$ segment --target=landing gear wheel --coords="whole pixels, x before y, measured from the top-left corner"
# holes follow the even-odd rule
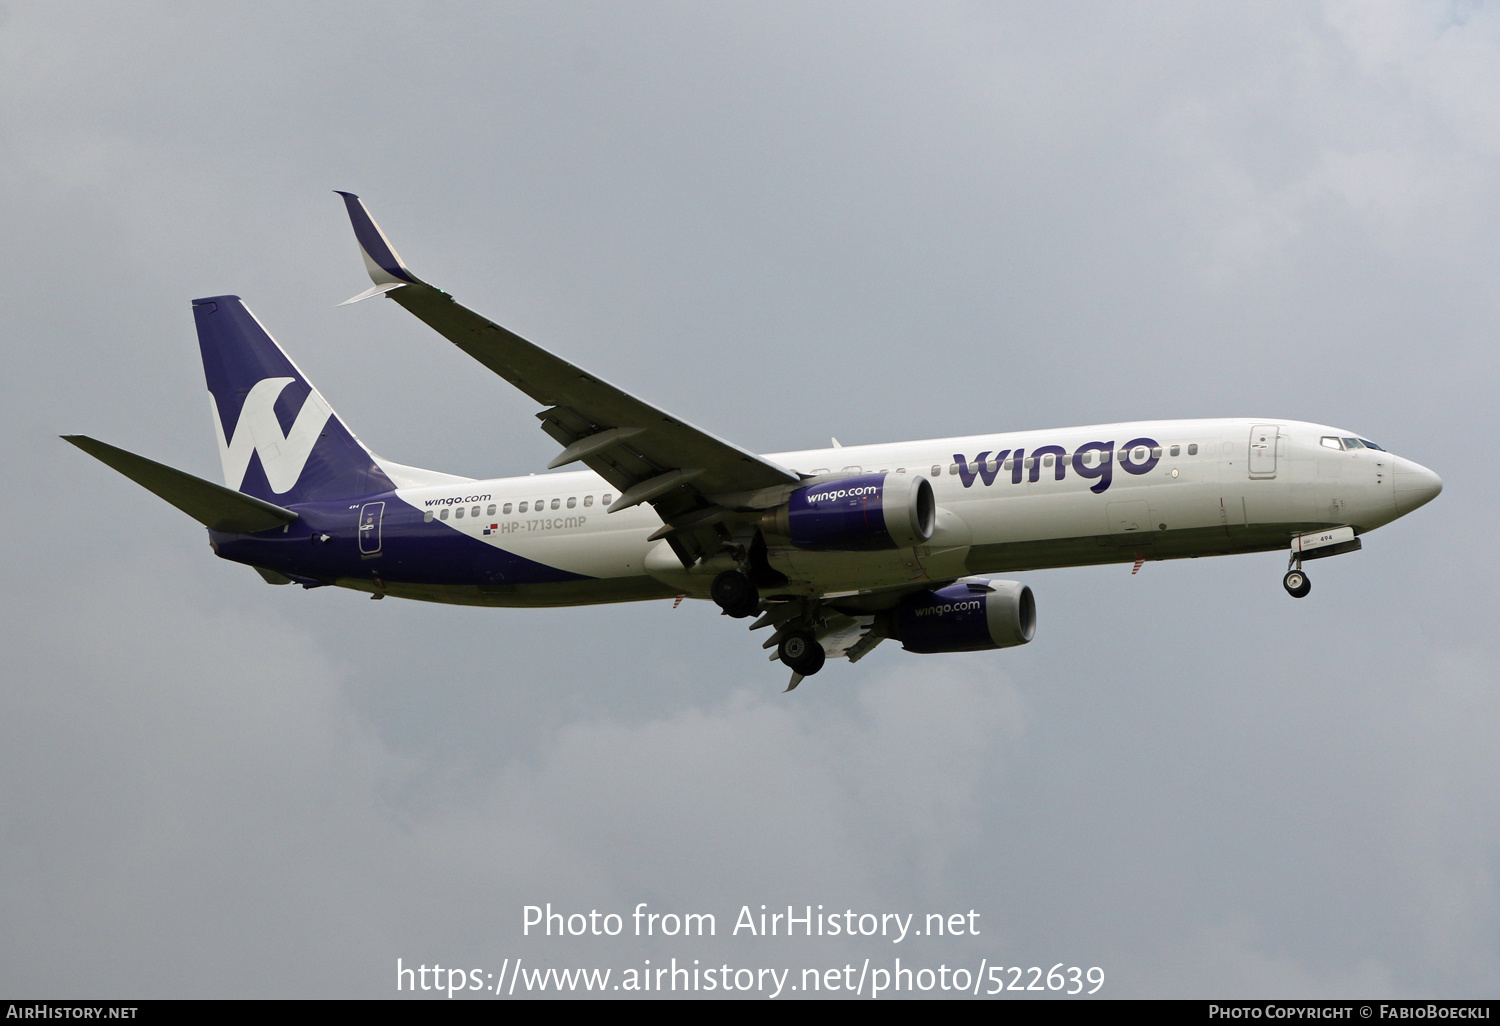
[[[758,590],[744,574],[738,571],[730,570],[718,574],[711,583],[711,597],[721,608],[725,614],[737,618],[749,617],[758,610],[760,602]]]
[[[1298,568],[1287,572],[1283,579],[1283,585],[1289,595],[1295,598],[1302,598],[1308,595],[1311,589],[1311,582],[1305,573]]]
[[[783,663],[794,671],[804,676],[810,676],[817,673],[823,666],[826,659],[826,654],[822,646],[811,633],[795,632],[784,636],[778,644],[778,656]]]

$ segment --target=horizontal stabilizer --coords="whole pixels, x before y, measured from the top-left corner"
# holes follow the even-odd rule
[[[86,436],[72,435],[61,437],[175,506],[209,528],[218,531],[252,533],[286,525],[298,519],[298,513],[202,479]]]

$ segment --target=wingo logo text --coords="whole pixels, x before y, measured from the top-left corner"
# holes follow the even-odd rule
[[[1011,483],[1019,485],[1025,480],[1034,483],[1039,481],[1045,459],[1050,456],[1056,481],[1064,480],[1069,462],[1078,477],[1097,481],[1089,489],[1098,495],[1110,488],[1115,462],[1128,474],[1144,475],[1156,467],[1160,459],[1160,443],[1153,439],[1141,437],[1131,440],[1117,450],[1113,441],[1092,441],[1079,446],[1071,455],[1061,446],[1047,445],[1036,448],[1028,455],[1024,449],[979,452],[971,463],[961,454],[954,454],[953,459],[963,486],[968,489],[978,480],[985,486],[993,486],[1002,468],[1009,470]]]

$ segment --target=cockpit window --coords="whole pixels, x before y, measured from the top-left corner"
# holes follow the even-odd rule
[[[1367,448],[1379,451],[1385,451],[1382,447],[1366,439],[1360,439],[1360,442]]]
[[[1322,446],[1341,451],[1343,447],[1338,437],[1332,436],[1323,436],[1321,439]]]
[[[1363,444],[1356,438],[1346,437],[1342,439],[1346,448],[1350,450],[1358,449],[1363,447]]]

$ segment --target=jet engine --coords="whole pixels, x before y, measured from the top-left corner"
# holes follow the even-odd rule
[[[931,483],[921,475],[879,473],[854,476],[804,487],[792,493],[787,503],[764,514],[761,528],[768,534],[790,539],[791,545],[808,550],[857,551],[909,548],[924,544],[932,537],[936,520],[936,506]]]
[[[1035,601],[1030,588],[1018,582],[974,580],[905,596],[894,612],[892,633],[902,644],[905,650],[920,653],[938,653],[976,651],[1016,646],[1032,641],[1035,628]]]

